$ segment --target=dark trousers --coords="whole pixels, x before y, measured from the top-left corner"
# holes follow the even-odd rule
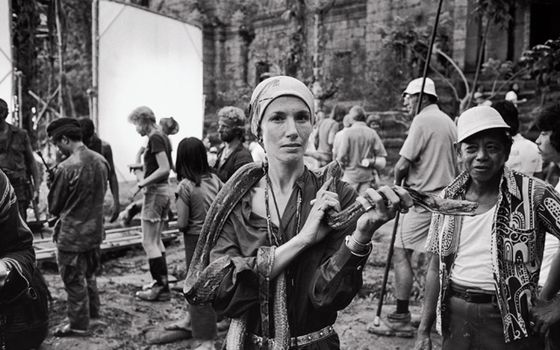
[[[217,317],[213,308],[209,305],[189,305],[189,311],[191,315],[191,325],[193,338],[203,340],[214,340],[217,334],[217,329],[216,325]],[[187,273],[189,268],[199,236],[197,235],[188,235],[184,234],[184,239]]]
[[[100,300],[96,282],[96,275],[100,261],[100,253],[98,248],[84,253],[73,253],[58,251],[57,257],[60,275],[64,284],[67,295],[67,313],[71,328],[81,330],[88,330],[90,318],[99,318]]]
[[[448,328],[443,330],[443,334],[442,350],[526,350],[543,349],[544,345],[540,337],[536,336],[531,336],[522,340],[514,341],[506,344],[504,339],[502,319],[497,305],[493,303],[472,303],[457,297],[451,296],[448,302],[449,322]]]

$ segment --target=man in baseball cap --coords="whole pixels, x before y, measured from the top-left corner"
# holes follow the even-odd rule
[[[396,184],[402,183],[415,190],[433,194],[437,194],[452,181],[456,174],[457,165],[454,144],[457,139],[456,127],[451,118],[438,108],[437,102],[438,98],[434,83],[430,78],[426,78],[423,90],[423,95],[419,113],[415,116],[422,86],[423,78],[419,78],[411,81],[403,92],[403,102],[404,106],[413,119],[406,139],[399,153],[400,157],[394,170]],[[414,251],[421,253],[425,252],[425,245],[431,220],[431,214],[428,210],[418,207],[413,207],[405,214],[401,216],[397,230],[393,262],[395,277],[395,295],[397,299],[396,310],[392,313],[388,314],[379,325],[372,324],[368,327],[368,331],[378,335],[389,336],[412,337],[415,331],[411,323],[412,318],[409,309],[409,301],[412,291],[414,271],[412,265],[412,255]]]
[[[433,217],[427,247],[432,256],[426,279],[425,301],[415,349],[427,349],[431,346],[430,333],[433,322],[437,317],[437,330],[443,335],[442,349],[543,349],[542,340],[538,333],[542,330],[530,313],[537,299],[537,285],[542,258],[545,232],[560,238],[560,224],[556,211],[560,206],[560,198],[551,186],[540,180],[508,169],[505,165],[509,155],[512,143],[510,128],[494,108],[487,106],[477,106],[466,111],[458,118],[457,133],[457,153],[464,170],[442,193],[443,197],[453,199],[465,199],[479,204],[474,216],[449,216],[437,214]],[[560,270],[553,266],[550,273],[558,276]]]

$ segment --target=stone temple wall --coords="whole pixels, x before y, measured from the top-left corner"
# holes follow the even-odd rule
[[[362,104],[376,109],[375,95],[379,93],[371,83],[371,73],[376,66],[376,60],[383,47],[382,38],[378,30],[390,28],[398,18],[417,17],[418,22],[427,22],[436,10],[437,0],[336,0],[331,8],[321,15],[321,27],[317,33],[315,10],[317,5],[326,4],[328,0],[157,0],[151,2],[152,9],[200,24],[204,34],[204,87],[208,111],[214,111],[220,104],[246,100],[246,96],[258,81],[260,74],[267,70],[273,73],[294,75],[310,84],[313,79],[313,62],[316,44],[319,36],[320,75],[327,90],[332,83],[338,85],[338,91],[326,104],[332,104],[336,100]],[[444,10],[450,14],[452,23],[464,23],[467,15],[465,8],[467,0],[444,1]],[[451,48],[451,53],[464,51],[464,37]],[[460,38],[465,36],[459,25],[457,30],[450,33],[452,43],[455,31]],[[405,85],[406,81],[396,82],[393,93]]]

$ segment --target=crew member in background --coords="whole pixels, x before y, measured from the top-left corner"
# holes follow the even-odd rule
[[[214,167],[218,176],[224,184],[241,166],[253,162],[252,154],[244,147],[245,135],[245,125],[246,121],[244,113],[239,107],[227,106],[218,111],[218,131],[220,138],[226,145],[218,152],[216,163]]]
[[[50,123],[47,128],[49,139],[67,158],[55,168],[53,177],[50,182],[48,201],[50,213],[58,218],[53,233],[53,239],[56,244],[58,269],[67,293],[67,315],[70,323],[58,327],[54,332],[55,336],[87,335],[90,325],[90,319],[99,318],[100,301],[95,278],[100,266],[100,246],[104,237],[103,222],[103,204],[108,181],[109,165],[103,156],[87,148],[82,141],[80,123],[74,118],[59,118]]]
[[[170,203],[168,180],[170,171],[173,167],[171,152],[171,143],[168,137],[157,127],[154,113],[149,107],[141,106],[132,111],[127,120],[135,126],[137,133],[141,136],[146,136],[148,140],[143,156],[143,178],[137,182],[136,192],[141,190],[144,195],[142,206],[141,219],[143,240],[142,241],[143,247],[147,255],[150,272],[154,282],[143,290],[135,293],[139,299],[147,301],[168,301],[171,297],[168,280],[168,270],[165,253],[165,247],[161,238],[163,223],[168,214]]]
[[[560,298],[556,295],[559,293],[551,288],[555,283],[553,279],[549,281],[550,272],[554,257],[560,253],[560,240],[556,237],[550,234],[546,234],[545,239],[545,244],[539,280],[539,286],[543,288],[540,297],[542,303],[533,310],[534,316],[537,320],[540,332],[547,334],[546,345],[548,350],[556,349],[560,348]],[[540,135],[536,141],[536,143],[544,161],[550,162],[560,166],[560,105],[557,104],[544,109],[537,115],[536,126],[540,131]],[[556,191],[560,193],[560,181],[555,186]],[[560,217],[560,213],[556,213],[556,218]],[[555,263],[560,265],[560,260]],[[550,331],[547,331],[550,326]]]
[[[333,145],[333,149],[332,151],[333,155],[333,159],[337,159],[339,152],[342,136],[346,130],[348,130],[351,126],[353,122],[353,118],[350,114],[346,114],[343,119],[343,128],[336,133],[334,138]]]
[[[350,127],[346,129],[340,138],[340,146],[336,152],[336,160],[340,162],[344,170],[344,174],[342,180],[348,183],[361,195],[369,188],[376,188],[380,185],[374,181],[376,179],[374,171],[384,169],[387,154],[382,142],[375,130],[369,128],[366,124],[366,115],[364,109],[360,106],[354,106],[349,110],[349,115],[352,121]]]
[[[436,103],[438,99],[434,83],[430,78],[426,78],[421,106],[419,114],[415,116],[416,109],[422,85],[422,77],[411,81],[403,93],[404,105],[410,115],[414,116],[406,139],[400,151],[400,158],[395,166],[395,183],[400,184],[404,179],[404,184],[412,189],[432,194],[439,194],[443,188],[449,184],[455,176],[457,165],[454,144],[457,138],[456,127],[451,118],[439,109]],[[408,213],[401,216],[396,239],[393,260],[395,279],[395,293],[397,304],[395,312],[388,314],[387,318],[383,319],[379,326],[372,325],[367,329],[374,334],[392,336],[413,337],[414,331],[411,322],[411,315],[409,311],[409,301],[413,284],[413,270],[411,260],[413,251],[425,252],[425,245],[431,220],[431,213],[422,207],[412,207]]]
[[[88,148],[102,155],[108,163],[109,167],[109,185],[113,200],[113,209],[110,222],[113,222],[117,219],[120,211],[119,186],[115,170],[113,159],[112,149],[109,143],[100,139],[95,132],[93,121],[86,117],[78,119],[81,127],[83,142]]]
[[[492,107],[498,111],[506,123],[510,126],[513,143],[509,157],[505,164],[509,169],[517,171],[529,176],[534,176],[542,179],[542,173],[543,161],[537,146],[536,144],[522,136],[519,132],[519,124],[518,111],[516,107],[512,102],[503,100],[492,104]]]
[[[7,123],[6,119],[8,115],[8,104],[2,99],[0,99],[0,169],[4,171],[16,193],[19,211],[25,222],[27,219],[27,208],[35,196],[38,196],[39,186],[41,179],[41,175],[35,161],[31,144],[27,132],[23,129]]]
[[[334,140],[336,134],[339,130],[344,117],[346,114],[347,109],[342,106],[337,104],[332,109],[330,116],[325,115],[324,119],[317,125],[316,144],[316,152],[311,153],[310,155],[317,159],[320,163],[321,167],[326,165],[333,159],[332,156]]]

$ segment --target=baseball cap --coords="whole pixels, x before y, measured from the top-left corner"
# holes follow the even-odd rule
[[[412,80],[404,91],[403,94],[407,94],[411,95],[415,94],[420,93],[422,85],[422,82],[423,78],[418,78],[413,80]],[[436,93],[435,86],[435,85],[432,79],[426,77],[423,93],[428,94],[438,97]]]
[[[509,130],[511,129],[505,122],[497,110],[489,106],[476,106],[463,112],[458,119],[457,125],[458,143],[475,134],[485,130],[499,128]]]

